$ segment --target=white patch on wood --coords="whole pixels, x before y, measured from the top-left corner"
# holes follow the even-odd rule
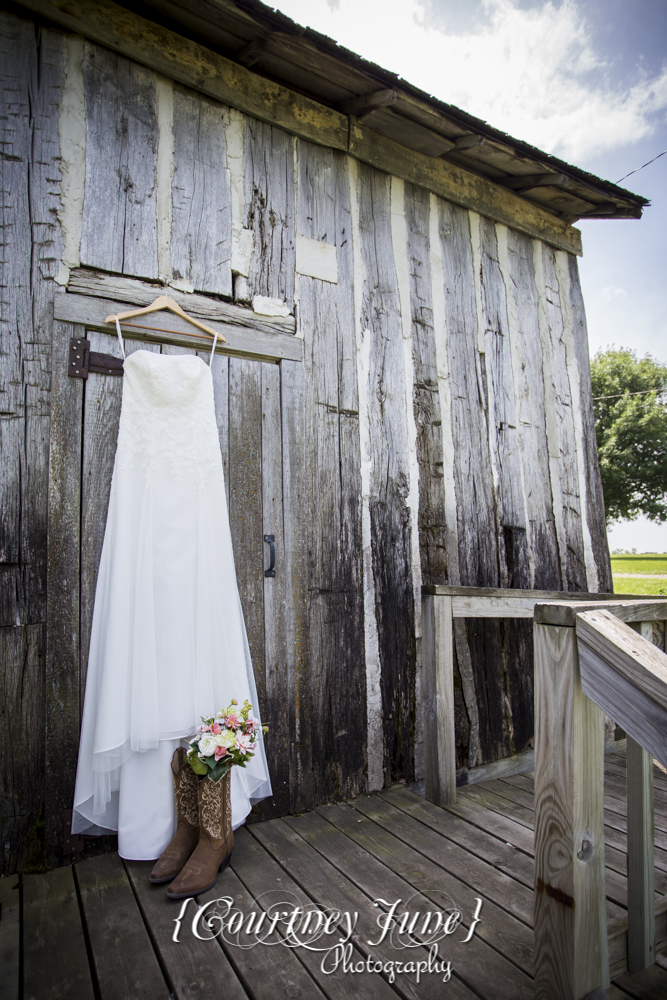
[[[460,585],[458,545],[457,506],[454,473],[454,447],[451,420],[451,390],[447,343],[445,286],[444,267],[440,243],[439,222],[439,201],[436,195],[430,194],[429,234],[432,292],[433,323],[442,427],[444,489],[445,493],[445,531],[449,585]]]
[[[405,378],[405,396],[407,427],[409,484],[407,500],[410,511],[411,525],[411,556],[414,606],[414,624],[417,653],[415,696],[417,705],[422,705],[422,660],[421,641],[422,635],[421,560],[419,538],[419,463],[417,455],[417,431],[414,410],[414,366],[412,336],[412,316],[410,290],[410,272],[407,223],[405,212],[405,183],[402,179],[391,177],[391,228],[393,253],[398,285],[403,339],[403,354]],[[420,777],[423,770],[423,738],[424,726],[423,713],[418,711],[415,727],[415,755],[416,777]],[[416,774],[418,761],[420,774]]]
[[[546,430],[549,459],[549,472],[554,516],[563,584],[568,580],[567,567],[567,540],[563,514],[563,498],[561,488],[560,450],[558,428],[558,420],[555,404],[548,322],[546,311],[546,285],[544,273],[543,248],[541,241],[532,240],[535,280],[538,296],[538,319],[542,352]]]
[[[157,182],[156,205],[158,271],[161,280],[170,283],[172,272],[170,254],[172,219],[172,181],[174,173],[174,154],[173,113],[174,109],[173,82],[157,73],[154,73],[156,111],[159,137],[158,142],[156,176]],[[172,286],[184,291],[195,291],[184,288],[182,282]]]
[[[193,285],[186,279],[173,279],[168,282],[169,286],[173,288],[188,294],[192,294],[195,290]]]
[[[61,202],[58,214],[62,237],[62,266],[56,279],[59,284],[66,284],[69,277],[69,268],[80,266],[80,249],[85,181],[85,157],[86,135],[85,97],[82,64],[84,53],[84,38],[69,34],[66,38],[66,59],[59,119],[59,130],[61,161]]]
[[[477,341],[478,351],[483,354],[486,350],[485,333],[485,326],[483,319],[481,282],[481,249],[480,218],[478,213],[468,210],[474,276],[477,323]]]
[[[371,480],[371,440],[369,410],[369,386],[371,333],[361,328],[363,293],[366,276],[360,244],[357,161],[348,156],[354,271],[355,328],[357,351],[357,361],[362,503],[363,578],[367,716],[368,791],[381,790],[384,784],[383,764],[384,760],[380,656],[375,605],[375,586],[371,547],[370,488]]]
[[[226,127],[227,162],[230,178],[232,238],[232,250],[231,265],[232,273],[246,277],[249,275],[250,261],[253,249],[253,231],[243,228],[244,200],[244,142],[245,120],[242,113],[232,108],[229,113],[229,120]]]
[[[296,273],[333,283],[337,283],[338,279],[337,254],[336,246],[327,242],[316,240],[297,234],[296,239]]]
[[[524,466],[525,455],[523,445],[523,401],[520,387],[522,383],[521,374],[521,358],[519,346],[519,317],[516,299],[516,289],[510,274],[507,226],[497,223],[496,230],[499,266],[505,287],[509,335],[513,377],[513,392],[517,416],[517,434],[519,445],[519,461],[521,476],[521,490],[524,506],[525,524],[528,530],[530,524]],[[534,587],[535,573],[535,561],[531,541],[530,530],[526,531],[531,589]]]
[[[581,381],[574,339],[574,321],[570,300],[570,279],[567,253],[563,251],[555,251],[555,262],[563,324],[562,338],[566,348],[567,369],[573,403],[572,408],[575,430],[582,531],[588,592],[595,593],[599,591],[599,581],[588,517],[588,501],[584,451],[584,433],[581,409]]]
[[[286,317],[290,315],[290,310],[287,304],[279,299],[271,298],[265,296],[257,295],[252,298],[252,307],[254,312],[260,315]]]
[[[294,194],[295,220],[298,209],[297,208],[299,202],[299,158],[298,151],[299,141],[297,137],[293,135],[293,174]],[[295,267],[294,282],[294,314],[296,321],[296,330],[295,335],[304,340],[304,331],[301,327],[299,320],[299,283],[300,279],[298,270]]]

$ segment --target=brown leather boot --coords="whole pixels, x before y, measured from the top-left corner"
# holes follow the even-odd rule
[[[185,864],[180,874],[167,889],[167,896],[172,899],[179,899],[203,893],[215,884],[218,872],[224,870],[230,862],[234,840],[232,826],[230,785],[231,779],[231,767],[223,779],[216,783],[205,777],[198,782],[198,794],[200,834],[196,848]]]
[[[179,873],[195,848],[199,837],[198,784],[197,776],[185,759],[186,750],[180,746],[174,753],[171,765],[173,777],[177,814],[177,827],[173,838],[153,868],[148,880],[153,883],[162,883],[173,880]]]

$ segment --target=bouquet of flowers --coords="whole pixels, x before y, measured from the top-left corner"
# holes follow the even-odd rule
[[[215,717],[206,719],[202,716],[202,725],[197,727],[196,735],[188,741],[191,748],[186,757],[194,772],[199,775],[205,775],[211,780],[217,783],[225,776],[229,768],[234,765],[244,767],[254,755],[262,732],[268,732],[268,726],[261,726],[259,720],[251,715],[252,706],[247,699],[239,710],[237,699],[233,699],[228,707],[217,712]]]

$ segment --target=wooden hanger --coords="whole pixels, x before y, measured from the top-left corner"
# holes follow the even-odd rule
[[[171,311],[208,334],[226,344],[226,338],[215,330],[187,314],[175,300],[167,296],[158,296],[153,303],[146,307],[128,311],[118,314],[113,314],[105,318],[105,323],[114,323],[116,318],[120,321],[166,309]]]

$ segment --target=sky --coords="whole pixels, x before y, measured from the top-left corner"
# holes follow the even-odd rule
[[[497,128],[614,182],[667,149],[667,0],[373,0],[272,0],[272,5],[298,23],[314,28],[440,99],[472,113]],[[667,364],[667,292],[665,248],[667,228],[667,154],[622,182],[623,186],[652,200],[641,220],[588,220],[577,223],[582,232],[584,252],[580,269],[587,314],[591,356],[610,345],[629,347]],[[640,519],[610,527],[610,547],[667,552],[667,527]]]

